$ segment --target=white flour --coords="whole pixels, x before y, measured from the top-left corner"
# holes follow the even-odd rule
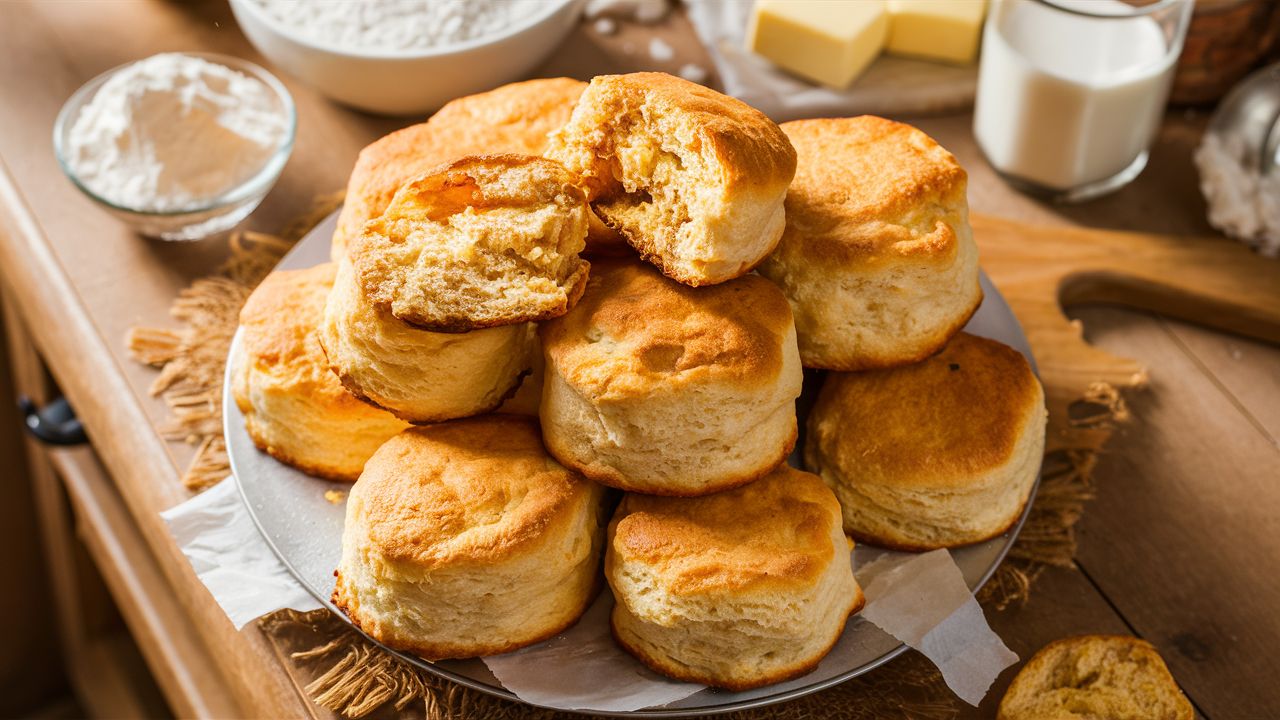
[[[134,209],[163,212],[189,208],[214,198],[246,181],[262,168],[287,133],[289,121],[272,91],[258,80],[221,65],[182,54],[160,54],[132,64],[108,79],[80,112],[69,133],[65,159],[81,182],[95,193],[113,203]]]
[[[1239,137],[1232,137],[1226,143],[1214,133],[1207,133],[1194,156],[1200,174],[1201,188],[1209,207],[1208,219],[1212,225],[1227,234],[1245,241],[1265,256],[1280,257],[1280,170],[1261,176],[1255,167],[1248,167],[1238,159],[1246,155]]]
[[[495,34],[522,21],[552,4],[560,4],[565,0],[328,0],[324,2],[300,2],[296,0],[251,0],[269,15],[311,41],[327,46],[337,46],[376,51],[419,50],[463,42]]]

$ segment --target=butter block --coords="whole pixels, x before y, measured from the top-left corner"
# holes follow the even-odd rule
[[[889,31],[889,19],[884,0],[756,0],[747,34],[747,49],[767,58],[780,67],[803,78],[838,89],[847,88],[882,51]]]
[[[892,54],[962,64],[972,63],[977,55],[987,0],[888,0],[890,27],[886,50]]]

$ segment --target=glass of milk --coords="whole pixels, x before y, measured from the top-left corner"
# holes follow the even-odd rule
[[[1032,194],[1067,202],[1083,201],[1118,189],[1136,177],[1146,165],[1149,147],[1157,133],[1194,0],[996,0],[986,19],[975,109],[974,133],[988,160],[1009,183]]]

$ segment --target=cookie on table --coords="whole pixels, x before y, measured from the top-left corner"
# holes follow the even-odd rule
[[[903,550],[923,550],[975,543],[1001,534],[1019,519],[1038,474],[1044,450],[1046,418],[1043,389],[1023,355],[993,340],[960,333],[936,356],[914,365],[859,373],[829,372],[808,418],[804,454],[806,468],[822,477],[834,490],[843,510],[845,531],[861,542]]]
[[[798,153],[797,171],[786,198],[786,227],[776,250],[760,265],[759,273],[779,284],[791,302],[795,315],[801,354],[806,367],[850,371],[891,367],[919,361],[940,350],[965,324],[981,303],[977,249],[968,220],[966,193],[967,176],[954,157],[924,133],[908,125],[870,116],[794,121],[781,125]]]
[[[355,481],[369,457],[383,442],[407,427],[406,423],[353,397],[330,371],[316,334],[334,278],[335,267],[330,262],[307,270],[271,272],[254,291],[240,312],[241,338],[232,366],[231,390],[235,401],[245,418],[246,430],[257,447],[277,459],[314,476],[334,480]]]
[[[849,616],[863,605],[863,596],[852,571],[850,545],[841,529],[840,509],[834,496],[818,477],[784,465],[752,484],[706,497],[686,499],[626,494],[610,523],[605,567],[616,601],[612,616],[612,632],[621,646],[649,667],[669,677],[739,691],[786,680],[811,671],[837,641]]]
[[[542,447],[536,418],[497,414],[410,429],[394,437],[375,453],[349,494],[334,602],[362,630],[385,645],[431,660],[483,656],[507,652],[553,636],[577,621],[598,591],[600,558],[607,519],[603,489],[555,462]]]

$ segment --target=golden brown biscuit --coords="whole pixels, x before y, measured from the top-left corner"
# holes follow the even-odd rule
[[[363,403],[346,391],[328,368],[328,362],[315,334],[322,318],[325,301],[334,281],[334,265],[327,263],[307,270],[274,272],[267,276],[249,298],[240,313],[241,336],[236,357],[232,360],[232,390],[235,401],[245,418],[246,430],[258,448],[285,463],[316,476],[334,480],[355,481],[369,456],[385,441],[408,426],[390,414]]]
[[[342,554],[333,601],[362,630],[383,644],[433,660],[504,653],[551,637],[576,622],[596,594],[604,526],[603,489],[554,462],[543,450],[536,419],[509,415],[490,415],[407,430],[388,441],[370,460],[348,499]]]
[[[832,486],[843,508],[845,531],[862,542],[905,550],[921,550],[974,543],[1001,534],[1019,518],[1039,471],[1044,449],[1046,415],[1043,389],[1022,354],[996,341],[961,333],[940,353],[919,364],[865,373],[829,373],[809,416],[805,450],[805,465]]]
[[[537,347],[535,325],[530,322],[459,333],[440,333],[414,328],[372,305],[358,287],[349,258],[340,263],[334,287],[328,299],[318,336],[332,369],[351,393],[414,424],[435,422],[488,412],[498,407],[518,387],[522,376],[530,370]]]
[[[415,327],[442,332],[458,332],[546,319],[563,315],[577,300],[585,286],[589,264],[581,258],[590,212],[574,179],[560,164],[535,156],[493,155],[458,158],[404,184],[382,216],[369,222],[347,252],[362,291],[372,305]]]
[[[691,82],[662,73],[637,73],[595,77],[583,94],[569,122],[554,135],[547,154],[583,177],[594,209],[606,223],[620,231],[632,246],[669,276],[688,285],[712,285],[745,275],[774,248],[783,229],[783,199],[796,167],[795,152],[778,126],[757,110],[737,100]]]
[[[774,468],[788,456],[796,438],[795,401],[801,390],[802,374],[788,303],[775,286],[754,274],[710,288],[693,289],[665,278],[646,264],[597,262],[582,301],[567,316],[541,325],[546,370],[540,414],[547,448],[562,462],[603,484],[635,492],[696,496],[743,484]]]
[[[1016,676],[1000,704],[997,720],[1191,720],[1195,715],[1192,705],[1182,693],[1156,649],[1147,642],[1133,637],[1094,635],[1068,638],[1051,643],[1039,651]]]
[[[792,303],[804,366],[847,371],[889,367],[918,361],[938,351],[963,326],[981,303],[977,250],[968,222],[966,175],[953,156],[925,134],[911,126],[871,116],[795,121],[782,124],[798,155],[797,172],[786,199],[786,228],[776,251],[760,265],[759,272],[780,285]]]
[[[783,465],[751,485],[691,500],[627,494],[610,524],[605,573],[616,598],[611,625],[619,644],[655,671],[674,678],[738,691],[797,677],[811,670],[838,640],[848,616],[861,607],[864,598],[852,572],[850,545],[841,530],[840,508],[830,490],[816,476]]]
[[[399,130],[381,138],[361,151],[350,177],[344,203],[332,241],[331,254],[335,261],[345,256],[347,245],[358,235],[366,222],[382,214],[398,190],[405,182],[446,162],[467,155],[510,153],[528,155],[541,155],[547,147],[547,136],[566,122],[587,83],[567,78],[551,78],[512,83],[487,92],[456,99],[445,105],[428,121]],[[607,246],[622,241],[592,215],[589,243]]]

